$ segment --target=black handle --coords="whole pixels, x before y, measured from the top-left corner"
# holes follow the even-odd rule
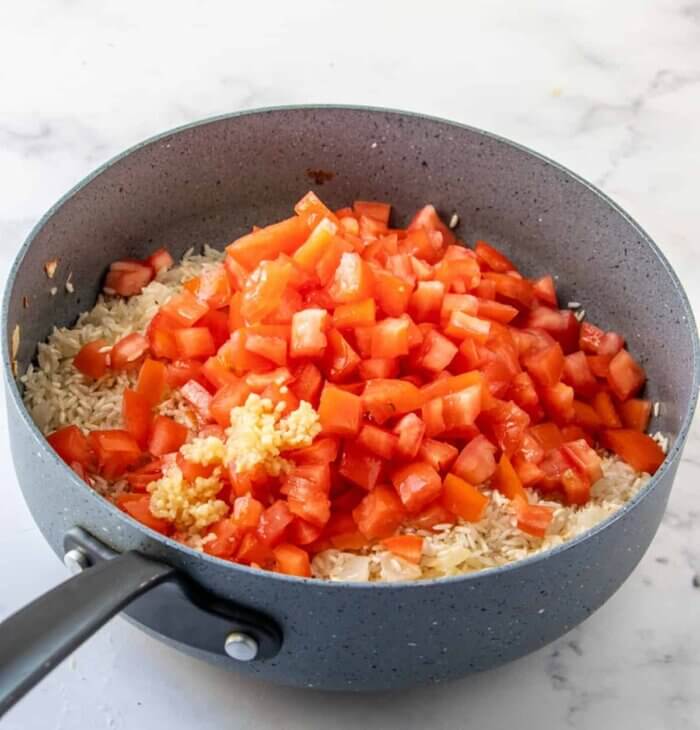
[[[0,717],[4,713],[66,657],[110,619],[137,597],[174,575],[173,568],[146,558],[136,552],[127,552],[115,558],[102,562],[76,575],[34,601],[0,624]]]
[[[56,666],[119,611],[126,608],[131,618],[171,640],[206,653],[229,657],[239,661],[264,660],[275,656],[281,648],[282,632],[275,621],[261,612],[220,599],[203,590],[169,565],[148,558],[136,552],[116,553],[80,528],[74,528],[65,535],[64,549],[84,559],[84,563],[91,566],[34,601],[0,624],[0,717]]]

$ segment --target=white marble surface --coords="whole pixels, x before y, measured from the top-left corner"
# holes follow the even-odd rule
[[[564,3],[553,0],[457,3],[435,0],[410,13],[408,3],[352,2],[278,2],[236,3],[37,0],[0,4],[0,266],[4,273],[31,224],[69,187],[115,153],[155,132],[206,116],[254,106],[310,102],[364,103],[423,111],[480,126],[522,142],[558,160],[598,184],[632,213],[661,244],[700,312],[697,172],[700,167],[700,4],[695,0],[671,0]],[[6,716],[3,727],[12,730],[92,728],[286,728],[509,728],[700,728],[700,588],[692,586],[700,571],[700,428],[695,425],[664,522],[653,545],[633,576],[603,609],[561,641],[507,667],[448,685],[404,694],[358,698],[272,688],[218,671],[167,649],[116,619]],[[5,433],[0,440],[0,471],[3,495],[0,524],[0,619],[65,577],[64,570],[40,537],[19,495]]]

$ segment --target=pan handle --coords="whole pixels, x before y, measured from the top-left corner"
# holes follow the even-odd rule
[[[240,661],[271,658],[279,652],[282,642],[282,632],[271,618],[257,611],[218,598],[203,590],[174,568],[133,551],[118,554],[80,528],[74,528],[67,533],[65,540],[65,563],[81,571],[0,623],[0,717],[64,659],[117,613],[128,606],[131,617],[146,625],[156,625],[165,637],[204,651]]]
[[[173,576],[174,568],[149,559],[135,552],[126,552],[118,557],[98,564],[74,576],[38,598],[0,624],[0,717],[4,713],[64,659],[111,618],[140,595]]]

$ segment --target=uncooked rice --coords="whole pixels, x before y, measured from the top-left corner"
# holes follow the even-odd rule
[[[540,499],[536,491],[528,490],[531,502],[554,507],[554,518],[544,539],[535,537],[518,530],[512,503],[497,491],[484,490],[491,497],[484,516],[477,524],[461,521],[455,525],[437,525],[433,531],[404,529],[424,537],[422,558],[419,565],[412,564],[376,545],[358,554],[327,549],[312,560],[313,577],[342,581],[386,581],[427,579],[473,572],[506,564],[555,547],[591,528],[614,513],[638,492],[650,477],[645,474],[640,475],[618,458],[607,456],[603,461],[604,477],[593,485],[590,502],[582,507],[570,507]],[[222,253],[205,245],[202,255],[190,249],[177,267],[162,273],[138,295],[126,299],[101,295],[93,309],[80,315],[73,327],[54,328],[47,341],[38,345],[37,366],[31,365],[21,380],[24,386],[24,400],[40,430],[45,434],[73,423],[84,430],[122,428],[121,407],[123,390],[135,384],[135,374],[128,372],[107,375],[96,381],[86,378],[73,367],[73,358],[85,343],[102,338],[111,345],[130,332],[143,333],[160,306],[177,291],[184,280],[198,275],[222,260]],[[196,428],[197,417],[176,390],[173,395],[159,405],[158,412],[171,417],[190,428]],[[95,489],[104,495],[115,496],[126,486],[123,481],[111,483],[95,476]],[[198,550],[214,537],[210,535],[193,535],[186,543]],[[667,448],[665,437],[660,434],[656,438]]]

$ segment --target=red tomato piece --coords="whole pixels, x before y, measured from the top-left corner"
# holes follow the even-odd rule
[[[309,234],[309,228],[305,220],[299,216],[295,216],[257,230],[252,233],[240,237],[226,248],[227,253],[237,261],[243,267],[251,271],[262,261],[275,259],[280,253],[291,254],[305,241]]]
[[[401,501],[394,490],[384,485],[378,485],[366,495],[357,507],[353,510],[352,515],[358,529],[369,540],[385,538],[393,534],[403,522],[406,515],[405,510]]]
[[[425,336],[419,358],[419,363],[422,368],[436,373],[445,370],[451,363],[459,349],[448,339],[435,330],[429,330]]]
[[[233,408],[243,405],[251,391],[244,381],[239,381],[232,383],[226,384],[218,390],[209,403],[208,408],[208,415],[216,421],[222,427],[226,428],[230,426],[230,415]]]
[[[256,533],[262,542],[271,547],[281,542],[287,527],[292,521],[294,517],[286,502],[282,500],[277,500],[272,505],[265,509],[261,515],[257,526]]]
[[[483,264],[492,271],[497,272],[506,272],[515,270],[516,268],[512,261],[499,251],[483,241],[477,241],[475,245],[475,252],[479,262]]]
[[[318,411],[320,422],[324,432],[328,434],[337,434],[343,436],[353,436],[359,432],[362,412],[362,399],[358,396],[326,383],[321,395]]]
[[[167,369],[164,363],[148,358],[146,358],[140,370],[136,386],[136,391],[148,400],[151,406],[155,406],[163,399],[167,385]]]
[[[371,348],[371,354],[372,358],[393,358],[408,354],[409,349],[408,342],[409,321],[399,318],[386,318],[374,326],[372,331]]]
[[[300,518],[296,517],[288,527],[287,531],[287,535],[291,543],[304,546],[313,543],[318,540],[323,532],[323,528],[312,524]]]
[[[274,261],[262,261],[246,280],[241,307],[241,314],[247,323],[252,324],[259,322],[278,308],[286,289],[292,273],[292,266],[288,261],[276,260]]]
[[[304,479],[298,479],[289,485],[287,502],[290,513],[310,523],[320,527],[324,526],[330,518],[331,504],[327,494],[313,483]]]
[[[546,534],[547,530],[553,519],[553,509],[545,505],[533,505],[519,500],[516,504],[517,525],[520,530],[537,537],[543,538]]]
[[[201,367],[201,373],[212,386],[217,389],[229,384],[238,383],[240,379],[230,370],[226,366],[219,358],[215,356],[207,359]]]
[[[173,331],[180,326],[160,310],[151,321],[146,331],[146,336],[149,342],[151,351],[155,357],[173,360],[178,358],[178,352],[173,333]]]
[[[513,454],[521,444],[530,421],[528,414],[511,401],[500,401],[483,413],[482,417],[499,447],[508,455]]]
[[[637,393],[643,387],[646,377],[644,371],[634,358],[625,350],[621,349],[614,356],[610,362],[607,378],[608,383],[613,393],[622,401],[626,400]]]
[[[584,472],[575,469],[567,468],[561,474],[561,484],[563,488],[567,503],[574,505],[582,505],[587,503],[590,498],[590,481]]]
[[[187,428],[167,416],[157,415],[153,421],[148,440],[148,451],[155,456],[159,456],[177,451],[187,440],[188,432]]]
[[[477,313],[479,317],[495,321],[500,323],[507,324],[513,320],[518,315],[519,311],[516,307],[489,299],[479,298],[478,303]]]
[[[595,355],[598,354],[600,343],[604,335],[604,331],[589,322],[585,321],[581,323],[579,338],[579,346],[581,350],[587,353]]]
[[[607,428],[618,428],[622,426],[622,423],[616,408],[609,393],[601,390],[593,397],[592,404],[603,426]]]
[[[624,339],[619,334],[612,332],[606,332],[601,339],[598,349],[598,354],[600,355],[615,356],[624,346]]]
[[[487,320],[477,318],[460,311],[453,311],[450,315],[448,322],[444,330],[447,335],[459,339],[471,338],[480,344],[485,344],[489,338],[491,330],[491,323]]]
[[[74,358],[73,363],[74,367],[84,375],[97,380],[106,374],[110,357],[111,348],[105,340],[98,339],[84,345]]]
[[[357,253],[351,252],[342,253],[341,258],[328,291],[331,298],[336,304],[343,304],[357,302],[372,296],[373,290],[373,282],[371,270],[368,265]]]
[[[426,205],[415,214],[406,230],[411,231],[422,228],[429,232],[438,231],[442,236],[442,244],[446,246],[454,244],[455,240],[455,235],[449,227],[443,223],[433,205]]]
[[[275,570],[281,573],[298,577],[311,577],[311,573],[309,555],[304,549],[292,544],[280,544],[272,550],[275,558]]]
[[[256,532],[250,532],[244,534],[239,547],[235,555],[235,562],[250,565],[254,565],[266,569],[271,569],[275,564],[275,560],[274,555],[271,549],[259,536]]]
[[[210,407],[212,400],[212,396],[210,392],[195,380],[189,380],[181,388],[181,393],[186,400],[194,407],[200,420],[206,423],[211,420]]]
[[[409,311],[417,322],[437,321],[440,315],[443,299],[445,295],[445,285],[439,281],[419,281],[409,300]]]
[[[587,477],[592,485],[604,476],[603,475],[601,459],[593,448],[583,439],[579,439],[564,444],[561,448],[563,455],[570,461],[571,465]]]
[[[374,201],[369,201],[355,200],[352,209],[356,216],[367,216],[388,226],[390,216],[391,206],[389,203]]]
[[[186,359],[194,359],[205,358],[215,354],[217,350],[213,337],[209,329],[205,327],[192,327],[175,330],[173,334],[178,351],[179,357]]]
[[[494,282],[497,294],[526,308],[530,308],[534,302],[534,294],[532,285],[527,279],[519,279],[504,273],[487,273],[483,275],[486,279]]]
[[[476,488],[464,480],[454,474],[448,474],[443,483],[442,503],[450,512],[468,522],[478,522],[483,516],[489,499]]]
[[[579,349],[579,338],[580,324],[571,310],[556,310],[545,307],[538,307],[529,312],[526,322],[527,327],[538,330],[543,330],[560,343],[565,355],[569,354]]]
[[[542,388],[541,393],[541,400],[547,414],[554,420],[559,423],[567,423],[573,420],[575,414],[573,406],[574,396],[574,391],[572,387],[560,382],[555,385]]]
[[[561,378],[564,369],[565,361],[561,346],[557,342],[547,348],[532,352],[523,358],[523,364],[532,377],[541,385],[546,386],[555,386]]]
[[[333,240],[338,230],[338,226],[329,218],[324,217],[320,219],[306,240],[294,253],[292,257],[294,263],[305,271],[312,274],[314,273],[319,262],[322,258],[328,247],[332,245]]]
[[[310,446],[298,449],[290,453],[291,458],[293,458],[297,464],[325,464],[334,462],[337,456],[339,446],[338,439],[334,437],[317,437]]]
[[[195,380],[199,379],[202,368],[202,363],[192,360],[177,360],[166,365],[166,382],[168,387],[172,389],[180,387],[190,380]]]
[[[426,431],[426,424],[414,413],[408,413],[401,418],[394,428],[394,432],[398,437],[398,442],[396,445],[396,453],[401,457],[407,459],[414,459],[418,453]]]
[[[383,312],[390,317],[398,317],[407,311],[413,290],[413,284],[380,268],[373,269],[374,289],[378,304]]]
[[[312,363],[305,363],[299,365],[294,371],[294,379],[289,385],[290,390],[298,397],[300,401],[304,400],[314,405],[316,404],[323,384],[323,379],[320,370]]]
[[[606,379],[609,371],[609,365],[613,357],[609,355],[587,355],[586,358],[591,372],[598,378]]]
[[[595,409],[589,404],[574,399],[573,407],[574,409],[574,416],[573,423],[589,431],[596,431],[602,426],[602,422]]]
[[[559,447],[563,442],[563,438],[559,428],[556,424],[549,422],[545,422],[531,427],[529,431],[532,436],[538,441],[544,450],[546,452]]]
[[[81,464],[84,468],[89,468],[94,465],[95,459],[95,455],[88,439],[76,425],[70,425],[61,428],[48,435],[47,440],[52,447],[63,460],[69,465],[74,462]]]
[[[453,312],[461,312],[468,315],[476,316],[478,311],[478,300],[475,296],[468,294],[460,294],[448,293],[443,296],[440,312],[440,318],[443,323],[448,322]]]
[[[294,314],[292,318],[291,337],[289,353],[291,357],[316,357],[322,355],[327,343],[326,331],[329,321],[329,314],[323,309],[314,308],[299,311]]]
[[[136,333],[132,333],[119,340],[113,347],[110,354],[110,361],[111,367],[115,370],[122,370],[137,367],[143,357],[149,351],[149,342],[143,335]]]
[[[169,270],[174,264],[174,260],[166,248],[159,248],[147,257],[146,261],[156,274],[161,273],[159,272]]]
[[[200,300],[189,291],[185,290],[174,295],[162,306],[160,311],[166,315],[177,327],[191,327],[209,311],[208,305]]]
[[[360,358],[340,332],[335,329],[330,329],[327,335],[327,346],[322,359],[322,367],[329,380],[336,382],[345,380],[356,371],[361,362]]]
[[[556,291],[554,281],[550,275],[546,275],[533,282],[533,290],[536,298],[544,304],[553,308],[557,308],[558,306]]]
[[[654,474],[664,461],[665,455],[658,443],[648,435],[632,429],[604,430],[601,435],[601,440],[604,446],[612,451],[637,471]]]
[[[402,535],[397,535],[386,538],[381,541],[382,545],[388,550],[398,556],[412,563],[416,564],[420,563],[423,545],[423,538],[417,535],[411,534],[406,534]]]
[[[376,379],[367,381],[366,385],[362,394],[362,407],[372,418],[376,422],[381,424],[392,417],[416,410],[422,406],[424,398],[420,390],[413,384],[404,380],[392,379]]]
[[[434,469],[440,472],[446,470],[454,462],[458,455],[459,451],[456,447],[449,443],[429,438],[424,438],[420,446],[418,453],[420,460],[424,461],[431,465]]]
[[[215,540],[205,543],[203,549],[206,554],[225,559],[230,558],[234,555],[243,536],[242,531],[234,521],[228,518],[224,518],[214,523],[207,528],[208,532],[214,535]]]
[[[285,365],[287,361],[287,341],[279,337],[259,335],[252,333],[248,333],[245,339],[245,349],[252,353],[265,358],[278,365]]]
[[[496,462],[494,456],[496,448],[485,436],[479,434],[470,440],[468,444],[463,448],[452,467],[452,471],[467,482],[477,485],[487,482],[493,475],[496,469]]]
[[[413,513],[418,512],[435,499],[440,496],[442,489],[442,482],[438,473],[433,467],[424,462],[413,462],[393,472],[391,480],[406,510]]]
[[[88,444],[96,455],[101,474],[108,479],[115,479],[122,475],[129,467],[134,465],[140,458],[142,453],[140,446],[131,434],[125,430],[115,429],[111,430],[96,430],[88,433]]]
[[[472,385],[460,391],[444,396],[442,414],[447,431],[457,430],[458,431],[464,427],[472,426],[482,409],[482,385]]]
[[[355,444],[346,442],[341,459],[339,470],[339,474],[354,484],[368,491],[375,487],[381,474],[383,462],[378,456]]]
[[[363,380],[395,378],[399,373],[399,364],[397,358],[370,358],[359,363],[359,375]]]
[[[376,320],[376,308],[374,300],[370,298],[353,303],[337,305],[333,314],[333,323],[336,328],[341,329],[348,329],[365,326],[371,326],[375,324]]]
[[[621,403],[619,407],[620,416],[625,427],[646,433],[650,420],[652,409],[652,405],[649,400],[637,399],[633,398]]]
[[[147,397],[138,392],[128,388],[124,390],[123,396],[122,415],[125,428],[136,440],[141,448],[145,447],[147,442],[151,424],[152,416],[152,404]]]
[[[399,443],[399,439],[396,435],[374,425],[369,423],[364,423],[357,437],[357,444],[366,450],[386,460],[391,459],[396,452]]]
[[[522,500],[527,503],[527,494],[524,489],[523,485],[508,456],[504,453],[502,454],[495,471],[492,480],[492,486],[497,489],[510,499],[515,501]]]
[[[564,380],[573,387],[577,394],[588,397],[594,393],[597,386],[595,378],[590,369],[588,361],[582,350],[565,356],[563,375]]]
[[[199,284],[196,292],[194,292],[199,299],[207,304],[210,309],[217,310],[229,305],[232,293],[229,278],[223,265],[218,265],[205,271],[199,276]]]
[[[171,527],[168,522],[153,515],[150,510],[150,495],[142,495],[122,494],[117,499],[117,506],[134,519],[153,530],[162,534],[166,535],[170,533]]]
[[[118,295],[126,297],[140,294],[145,286],[153,279],[154,272],[150,265],[131,261],[118,261],[111,264],[103,285],[103,291],[110,295]]]

